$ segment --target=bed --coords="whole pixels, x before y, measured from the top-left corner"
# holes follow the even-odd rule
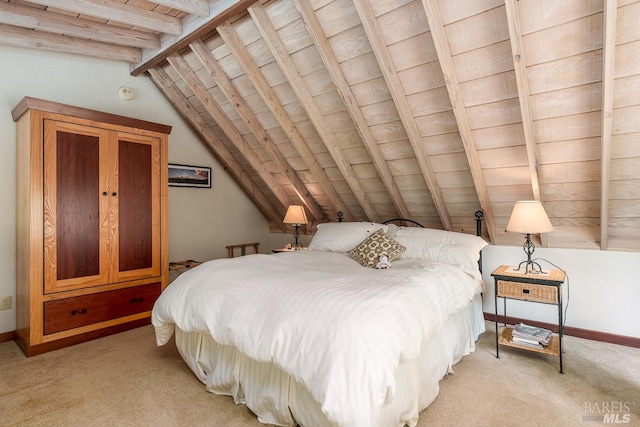
[[[475,342],[484,329],[481,295],[483,284],[478,262],[481,249],[487,244],[482,238],[468,234],[367,222],[321,224],[308,249],[269,255],[260,254],[209,261],[180,275],[163,293],[155,304],[152,315],[158,345],[165,345],[175,334],[175,343],[184,361],[210,392],[232,396],[236,403],[245,404],[263,423],[286,426],[378,427],[416,425],[419,413],[437,397],[440,381],[462,357],[475,350]],[[381,252],[392,262],[389,269],[374,268]]]

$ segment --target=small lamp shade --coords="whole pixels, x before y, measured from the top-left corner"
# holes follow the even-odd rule
[[[283,221],[283,223],[288,224],[295,224],[299,225],[303,224],[307,224],[308,221],[303,207],[304,206],[294,205],[289,206]]]
[[[303,206],[295,205],[290,205],[285,215],[283,222],[285,224],[290,224],[294,225],[295,229],[295,239],[294,248],[300,248],[299,239],[299,226],[302,224],[307,224],[308,221]]]
[[[532,260],[532,255],[535,249],[535,245],[530,238],[531,234],[544,233],[552,231],[553,227],[540,201],[520,201],[516,202],[509,221],[506,228],[506,232],[515,232],[527,235],[526,236],[523,248],[527,256],[527,260],[520,263],[518,270],[525,264],[525,274],[534,273],[542,273],[542,269],[539,263]]]
[[[540,201],[518,201],[515,205],[505,231],[526,234],[534,234],[551,232],[553,227],[547,215],[545,210]]]

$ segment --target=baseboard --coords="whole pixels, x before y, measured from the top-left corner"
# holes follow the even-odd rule
[[[15,338],[15,331],[10,331],[8,332],[0,333],[0,343],[14,340]]]
[[[603,342],[611,343],[636,348],[640,348],[640,338],[626,336],[601,332],[566,326],[564,326],[564,334],[566,335]],[[532,325],[541,327],[552,330],[554,332],[558,333],[558,325],[554,324],[507,316],[506,322],[511,325],[522,322]],[[0,343],[15,340],[15,331],[0,333]],[[495,314],[484,312],[484,320],[495,321]],[[498,315],[499,321],[503,323],[503,316]]]
[[[626,336],[578,328],[567,326],[563,328],[563,334],[591,340],[616,344],[636,348],[640,348],[640,338]],[[558,325],[553,323],[548,323],[508,316],[506,316],[506,323],[512,325],[522,322],[528,324],[545,328],[557,333],[558,331]],[[484,320],[495,321],[495,314],[484,312]],[[499,322],[503,324],[504,320],[502,315],[498,315]]]

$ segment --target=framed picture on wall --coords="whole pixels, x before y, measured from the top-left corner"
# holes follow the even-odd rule
[[[184,165],[176,164],[169,164],[168,182],[171,187],[186,187],[207,188],[211,188],[212,180],[210,167]]]

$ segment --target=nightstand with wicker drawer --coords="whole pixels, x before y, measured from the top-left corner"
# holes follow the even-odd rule
[[[551,355],[559,357],[560,373],[563,373],[562,362],[562,340],[563,330],[562,307],[562,285],[565,280],[565,274],[560,270],[550,270],[543,273],[526,273],[509,266],[500,266],[491,274],[494,278],[495,289],[496,355],[499,359],[499,345],[503,345]],[[506,316],[506,299],[517,300],[557,305],[558,309],[558,334],[552,336],[548,346],[540,348],[514,343],[511,339],[513,328],[507,327]],[[498,298],[503,298],[504,307],[503,314],[504,329],[499,335],[498,309]]]

